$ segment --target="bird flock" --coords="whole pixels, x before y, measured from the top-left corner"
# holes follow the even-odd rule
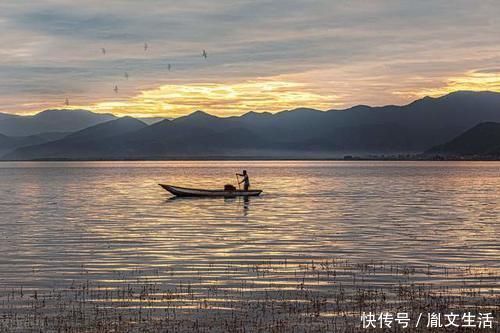
[[[208,54],[206,50],[204,48],[201,53],[201,55],[205,60],[208,58]],[[113,90],[115,94],[119,94],[119,89],[118,85],[115,84]],[[147,52],[149,48],[149,46],[147,42],[145,42],[143,48],[145,53],[146,52]],[[102,55],[104,56],[108,53],[105,47],[102,47],[101,50]],[[64,104],[65,106],[69,106],[70,102],[68,97],[66,97]],[[124,72],[124,78],[129,81],[129,74],[128,72]],[[172,71],[172,64],[168,63],[167,67],[168,71]]]

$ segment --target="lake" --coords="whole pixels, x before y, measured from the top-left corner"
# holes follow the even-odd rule
[[[442,290],[460,299],[461,304],[480,305],[498,312],[500,281],[500,162],[243,161],[168,162],[48,162],[0,163],[0,311],[0,330],[22,330],[25,323],[11,315],[17,311],[20,318],[30,318],[32,327],[56,327],[55,313],[76,325],[92,326],[96,320],[67,318],[73,297],[86,297],[78,302],[81,312],[112,308],[113,313],[99,312],[101,320],[138,329],[137,308],[151,321],[157,318],[173,318],[191,331],[224,330],[218,320],[231,313],[254,310],[254,318],[240,318],[228,331],[242,325],[257,330],[258,325],[275,325],[276,319],[284,316],[300,331],[312,326],[322,329],[336,327],[339,313],[347,313],[342,320],[347,324],[363,307],[356,290],[383,290],[385,298],[404,303],[406,299],[394,289],[396,285],[421,285]],[[205,199],[173,198],[156,184],[162,183],[201,188],[222,188],[224,184],[236,184],[235,172],[248,169],[252,187],[265,190],[260,197],[228,199]],[[266,322],[260,324],[258,318],[267,318],[271,313],[262,314],[259,305],[283,304],[284,300],[296,307],[293,311],[295,319],[283,309]],[[359,305],[340,311],[339,295],[350,294],[343,301]],[[370,302],[384,310],[389,302],[378,304],[379,296],[370,295]],[[192,318],[210,318],[195,325]],[[56,298],[68,301],[46,305]],[[29,304],[41,315],[36,319]],[[36,307],[43,294],[44,306]],[[450,309],[459,306],[450,300]],[[213,327],[201,327],[209,321]],[[283,332],[291,327],[283,324]]]

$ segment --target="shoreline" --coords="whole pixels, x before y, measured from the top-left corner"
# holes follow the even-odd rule
[[[451,162],[500,162],[500,157],[424,157],[402,158],[392,157],[371,157],[333,158],[295,157],[270,157],[260,156],[242,157],[232,156],[228,157],[220,156],[203,156],[197,157],[193,156],[187,157],[183,157],[167,156],[169,157],[147,158],[87,158],[77,159],[67,158],[16,160],[3,159],[0,163],[5,162],[122,162],[131,161],[135,162],[162,161],[166,162],[171,161],[342,161],[349,162],[358,161],[362,162],[379,161],[395,162],[414,161],[431,162],[429,161],[444,162],[448,161]]]

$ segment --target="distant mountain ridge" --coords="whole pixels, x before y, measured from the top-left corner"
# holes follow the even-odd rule
[[[53,110],[46,110],[35,115],[31,116],[15,116],[4,114],[0,117],[0,133],[9,136],[27,136],[50,132],[74,132],[110,120],[116,119],[115,115],[107,114],[100,114],[85,110],[65,110],[55,109]]]
[[[21,116],[10,114],[4,113],[0,113],[0,121],[7,119],[11,119],[20,117]]]
[[[321,111],[305,108],[283,111],[275,114],[250,112],[241,116],[221,118],[200,111],[172,120],[165,119],[148,126],[143,124],[132,130],[118,131],[105,139],[97,135],[89,138],[88,143],[84,140],[72,146],[64,139],[42,145],[43,149],[35,147],[21,148],[5,156],[4,159],[54,159],[61,158],[84,159],[152,159],[216,157],[239,158],[254,157],[326,158],[341,157],[345,154],[395,154],[422,153],[432,147],[449,141],[477,124],[484,122],[500,122],[500,93],[459,91],[437,98],[426,97],[403,106],[390,105],[381,107],[357,106],[344,110]],[[57,145],[65,145],[61,150]]]
[[[482,123],[474,127],[450,141],[444,144],[432,148],[425,153],[430,154],[436,154],[450,156],[500,156],[500,123],[486,122],[487,123]]]
[[[106,150],[110,142],[114,142],[114,138],[129,132],[137,131],[148,126],[146,124],[136,119],[129,117],[123,117],[96,125],[82,130],[66,136],[59,140],[44,143],[20,148],[7,155],[14,159],[24,159],[23,156],[29,156],[29,159],[78,159],[99,158],[100,153],[109,155],[111,152]]]
[[[35,135],[16,137],[11,137],[0,134],[0,156],[1,156],[17,148],[41,144],[52,141],[58,140],[64,137],[70,133],[58,132],[52,133],[43,133]]]

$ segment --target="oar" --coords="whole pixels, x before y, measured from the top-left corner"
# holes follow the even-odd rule
[[[236,174],[237,182],[239,191],[240,190],[241,190],[240,184],[238,176],[238,174]]]

